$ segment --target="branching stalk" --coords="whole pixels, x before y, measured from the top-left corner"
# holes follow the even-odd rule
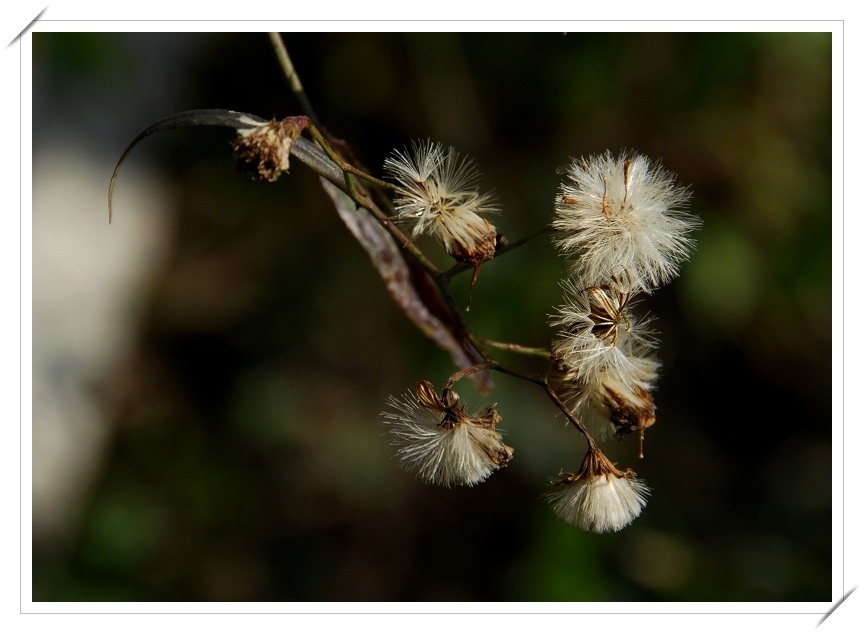
[[[417,263],[434,283],[451,317],[453,330],[472,347],[483,362],[460,370],[452,375],[443,388],[446,394],[458,380],[485,370],[493,370],[540,386],[586,438],[591,449],[597,446],[585,427],[564,404],[546,380],[553,360],[548,350],[511,343],[498,342],[480,337],[471,330],[450,284],[452,277],[473,267],[476,275],[478,264],[460,263],[443,272],[428,259],[425,255],[370,196],[362,181],[371,185],[375,193],[401,191],[399,187],[379,179],[351,165],[335,150],[322,132],[280,34],[269,33],[279,62],[306,115],[286,118],[280,122],[291,155],[346,193],[356,205],[369,211]],[[109,223],[111,219],[111,196],[119,168],[130,151],[141,139],[158,132],[185,127],[205,125],[231,127],[243,134],[275,123],[250,114],[226,110],[197,110],[176,114],[156,122],[137,136],[124,151],[116,166],[109,185]],[[519,354],[546,358],[550,361],[540,376],[533,375],[501,363],[490,353],[489,348],[501,349]],[[550,232],[551,227],[544,227],[529,236],[496,249],[493,258],[502,255]],[[299,135],[304,131],[308,132],[317,145]]]

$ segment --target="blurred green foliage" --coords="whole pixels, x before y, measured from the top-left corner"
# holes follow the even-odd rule
[[[618,464],[633,466],[655,491],[643,516],[620,534],[592,536],[560,522],[537,497],[560,468],[576,468],[585,448],[537,388],[498,375],[495,401],[516,457],[509,467],[473,489],[445,490],[423,486],[399,470],[378,421],[385,398],[428,378],[439,386],[452,371],[449,359],[401,315],[313,176],[299,167],[272,186],[231,173],[230,134],[219,130],[182,131],[149,139],[128,159],[157,168],[175,193],[171,258],[149,289],[138,349],[123,371],[105,379],[108,392],[122,395],[111,416],[111,446],[74,529],[62,546],[34,543],[34,601],[82,600],[824,601],[830,599],[831,511],[831,38],[821,33],[433,34],[284,34],[287,46],[323,124],[378,175],[389,151],[428,136],[473,155],[502,206],[496,227],[513,240],[548,223],[559,178],[554,170],[574,156],[630,147],[661,161],[692,189],[692,209],[704,220],[696,251],[678,279],[639,305],[656,315],[664,367],[657,394],[658,422],[648,433],[642,462],[629,440],[609,447]],[[59,135],[97,146],[109,166],[138,131],[165,115],[192,108],[225,107],[269,117],[300,113],[263,34],[34,34],[34,147],[45,152]],[[482,267],[469,322],[484,337],[548,346],[547,316],[560,300],[564,265],[544,239]]]

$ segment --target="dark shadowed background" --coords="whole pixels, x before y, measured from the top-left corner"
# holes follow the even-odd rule
[[[421,484],[400,470],[379,422],[385,399],[426,378],[439,386],[454,369],[447,355],[420,333],[394,305],[364,252],[345,229],[314,175],[299,164],[272,185],[233,171],[229,129],[182,130],[148,138],[130,154],[116,186],[113,225],[107,226],[106,191],[114,163],[128,142],[148,124],[171,113],[198,108],[228,108],[276,118],[301,113],[264,34],[33,34],[34,51],[33,600],[230,601],[827,601],[831,599],[831,43],[830,34],[283,34],[321,122],[377,176],[391,150],[430,136],[474,157],[504,211],[493,222],[512,241],[549,223],[561,167],[572,157],[629,147],[660,161],[692,187],[692,210],[704,220],[696,251],[678,278],[639,305],[656,316],[663,370],[656,395],[658,423],[646,434],[645,459],[638,461],[633,437],[608,446],[612,459],[635,469],[654,491],[642,517],[620,533],[595,536],[563,523],[539,497],[560,469],[577,469],[585,446],[537,387],[497,374],[494,394],[515,459],[483,485],[449,490]],[[544,238],[483,266],[468,319],[481,336],[548,347],[547,316],[560,301],[564,263]],[[422,243],[439,263],[448,260],[433,244]],[[459,389],[470,403],[482,400],[469,387]]]

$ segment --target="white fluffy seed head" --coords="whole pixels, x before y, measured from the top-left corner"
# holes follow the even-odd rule
[[[455,421],[451,416],[448,423],[444,425],[446,414],[421,404],[413,393],[407,393],[401,398],[390,396],[386,402],[393,411],[382,412],[383,421],[392,437],[392,444],[403,468],[426,482],[449,487],[456,485],[472,486],[487,479],[492,472],[506,465],[514,451],[506,445],[490,420],[498,420],[497,414],[490,416],[490,408],[486,408],[479,416],[459,415]]]
[[[630,309],[630,292],[614,285],[609,285],[579,288],[571,280],[562,284],[565,290],[565,304],[559,307],[557,315],[552,316],[550,325],[563,329],[552,345],[552,351],[567,367],[572,379],[579,383],[587,383],[603,372],[613,380],[629,384],[654,380],[646,374],[645,364],[638,360],[645,358],[656,345],[654,334],[649,328],[650,318],[637,319]]]
[[[556,231],[554,242],[561,251],[571,257],[572,274],[585,286],[604,284],[614,276],[629,277],[634,287],[649,292],[677,276],[680,263],[687,259],[696,242],[689,235],[702,224],[699,218],[685,211],[690,195],[688,190],[677,185],[675,175],[654,164],[645,156],[626,152],[616,157],[608,152],[601,155],[575,160],[566,168],[567,178],[561,185],[556,202],[556,215],[552,224]]]
[[[397,220],[413,225],[412,238],[424,234],[432,235],[442,243],[448,253],[460,260],[477,264],[494,256],[496,235],[495,227],[480,215],[497,211],[489,194],[480,194],[476,186],[480,175],[471,160],[458,154],[452,147],[445,149],[443,145],[428,140],[412,143],[412,153],[395,151],[384,163],[385,172],[396,182],[399,190],[395,203]]]
[[[549,497],[556,515],[568,523],[579,527],[589,532],[602,533],[618,531],[630,524],[641,512],[647,502],[646,497],[649,493],[649,488],[640,480],[606,474],[580,478],[573,482],[561,485],[561,489],[552,493]]]
[[[588,454],[578,475],[564,474],[564,479],[556,485],[557,489],[546,496],[557,516],[569,523],[590,532],[601,533],[620,531],[639,516],[646,504],[650,489],[629,470],[622,472],[617,469],[597,450]]]

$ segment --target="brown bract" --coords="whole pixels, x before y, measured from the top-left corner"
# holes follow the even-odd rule
[[[455,426],[464,424],[494,431],[501,418],[493,405],[484,407],[481,411],[473,415],[467,413],[456,392],[445,388],[444,394],[440,398],[430,381],[419,381],[416,387],[417,401],[426,409],[443,415],[437,426],[447,430],[453,429]],[[483,442],[477,444],[495,465],[501,467],[505,466],[513,456],[513,449],[500,441],[500,437],[495,433],[496,442],[491,443]]]
[[[623,471],[617,469],[611,461],[597,448],[587,452],[578,474],[562,471],[558,475],[563,479],[553,485],[558,487],[572,483],[584,478],[589,478],[598,476],[609,475],[620,478],[633,479],[636,474],[629,468]],[[547,497],[555,492],[547,492],[542,497]]]
[[[418,401],[425,408],[445,416],[438,425],[448,430],[459,423],[469,423],[479,426],[494,429],[501,418],[493,406],[487,406],[473,417],[465,412],[465,406],[461,404],[459,396],[455,391],[445,388],[443,395],[439,397],[432,383],[424,380],[417,383],[416,390]]]
[[[599,340],[610,340],[609,345],[613,346],[617,345],[619,338],[619,328],[623,325],[625,330],[629,330],[630,322],[626,315],[627,307],[632,297],[632,293],[609,285],[590,286],[585,290],[589,295],[589,317],[594,324],[591,331]]]

